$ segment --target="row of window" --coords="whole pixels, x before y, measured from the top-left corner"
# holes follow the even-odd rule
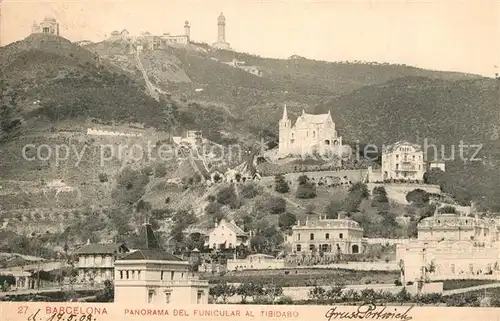
[[[141,271],[137,270],[130,270],[132,271],[126,270],[120,270],[119,273],[119,279],[122,280],[126,279],[127,280],[131,279],[134,280],[141,280]]]
[[[315,235],[314,233],[310,233],[309,238],[309,240],[313,240],[315,239]],[[328,240],[330,239],[330,233],[325,233],[325,239]],[[342,239],[343,239],[343,233],[339,233],[339,237],[337,238]],[[301,235],[299,234],[297,234],[297,240],[300,241],[301,239]]]
[[[170,304],[171,302],[173,289],[169,289],[164,291],[163,290],[164,296],[164,301],[166,304]],[[154,289],[148,289],[148,303],[153,303],[156,295],[156,290]],[[199,304],[203,303],[204,290],[198,290],[197,293],[197,304]]]
[[[319,250],[322,252],[332,252],[332,248],[333,248],[331,244],[323,244],[319,246]],[[358,245],[352,245],[351,250],[352,254],[358,254],[360,249]],[[309,247],[309,251],[313,252],[316,251],[316,247],[314,244],[310,244]],[[301,252],[302,250],[302,245],[297,243],[296,248],[296,252]],[[341,250],[339,244],[336,244],[336,251],[340,251]]]

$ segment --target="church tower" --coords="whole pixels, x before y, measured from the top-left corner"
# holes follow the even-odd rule
[[[288,117],[287,112],[287,108],[285,104],[283,111],[283,115],[282,118],[279,122],[279,147],[278,154],[281,156],[285,156],[289,154],[288,145],[289,135],[291,128],[291,121]]]

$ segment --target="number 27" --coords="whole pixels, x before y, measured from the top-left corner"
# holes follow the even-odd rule
[[[19,306],[18,309],[18,314],[26,314],[28,307],[29,306]]]

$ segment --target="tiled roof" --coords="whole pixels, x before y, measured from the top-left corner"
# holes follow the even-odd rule
[[[247,236],[247,233],[246,233],[239,227],[234,223],[224,220],[222,220],[220,224],[224,224],[230,229],[238,236]]]
[[[306,121],[310,123],[314,123],[319,124],[324,123],[328,120],[329,116],[329,114],[316,114],[318,115],[312,114],[308,114],[304,113],[301,117],[303,117]]]
[[[185,261],[180,258],[170,253],[163,251],[159,249],[141,249],[128,254],[123,257],[118,259],[119,261],[128,260],[148,260],[169,261]]]
[[[109,243],[107,244],[89,244],[85,245],[79,249],[77,250],[75,254],[113,254],[118,253],[119,248],[122,247],[128,251],[128,250],[123,243]]]

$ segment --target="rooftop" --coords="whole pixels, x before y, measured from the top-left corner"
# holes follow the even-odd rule
[[[121,248],[126,252],[128,252],[128,248],[122,243],[112,243],[102,244],[96,243],[98,244],[87,244],[77,250],[75,254],[79,255],[90,254],[115,254],[119,253],[119,249]]]

